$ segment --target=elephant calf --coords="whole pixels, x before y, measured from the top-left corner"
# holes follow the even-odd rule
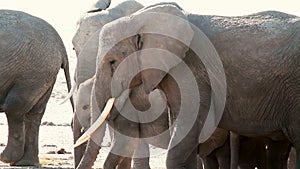
[[[71,88],[69,69],[69,65],[66,51],[62,41],[58,34],[52,26],[43,20],[20,11],[4,10],[0,10],[0,59],[0,78],[2,79],[0,82],[0,112],[5,112],[7,118],[9,133],[6,147],[0,156],[1,161],[15,165],[39,165],[38,152],[38,135],[40,123],[53,88],[59,69],[63,68],[65,73],[68,89]]]
[[[291,147],[291,145],[289,141],[285,139],[280,140],[276,140],[276,141],[266,137],[238,137],[240,144],[233,146],[238,146],[238,159],[234,159],[230,158],[231,156],[229,132],[221,128],[217,128],[211,137],[205,142],[199,145],[199,149],[198,153],[201,158],[203,163],[204,169],[211,169],[218,168],[222,169],[237,168],[235,165],[230,166],[230,161],[237,164],[240,169],[254,169],[256,166],[260,169],[286,169],[288,162],[288,158]],[[236,160],[238,161],[231,161]]]

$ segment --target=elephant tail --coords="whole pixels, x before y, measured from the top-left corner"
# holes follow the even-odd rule
[[[69,64],[67,54],[68,53],[64,52],[65,54],[63,58],[63,62],[61,68],[63,68],[66,80],[68,91],[70,94],[71,92],[71,91],[74,87],[72,88],[70,73],[69,68]],[[71,95],[70,100],[71,104],[73,112],[74,112],[74,104],[72,96]]]

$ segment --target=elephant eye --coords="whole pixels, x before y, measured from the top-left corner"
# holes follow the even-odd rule
[[[135,41],[136,49],[138,50],[142,49],[143,43],[141,37],[140,33],[139,35],[138,33],[135,37]]]
[[[114,59],[113,59],[109,61],[110,65],[111,65],[115,64],[116,60]]]

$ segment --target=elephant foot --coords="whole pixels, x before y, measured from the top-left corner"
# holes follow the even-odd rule
[[[134,158],[133,161],[134,161],[133,168],[131,169],[151,169],[149,165],[149,158]]]
[[[34,166],[39,167],[41,166],[39,162],[39,159],[33,159],[32,157],[28,157],[28,158],[25,157],[20,160],[14,163],[11,163],[12,166]]]
[[[14,150],[8,150],[7,146],[4,151],[0,154],[0,160],[5,163],[13,163],[20,160],[21,159],[23,155],[23,151],[16,150],[12,151]]]

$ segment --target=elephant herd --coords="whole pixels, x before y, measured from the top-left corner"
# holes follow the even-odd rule
[[[248,15],[231,17],[193,14],[186,11],[174,2],[162,2],[145,7],[135,0],[128,0],[110,8],[110,0],[100,0],[78,20],[78,28],[72,40],[77,59],[74,79],[75,83],[71,89],[68,60],[64,45],[56,31],[47,23],[40,19],[19,11],[0,10],[0,47],[2,59],[0,63],[1,74],[0,110],[6,114],[9,127],[8,144],[0,156],[1,161],[15,165],[39,165],[38,154],[38,136],[39,126],[60,67],[64,69],[68,88],[70,93],[66,100],[70,98],[74,111],[72,125],[74,140],[74,165],[78,169],[92,168],[100,149],[106,130],[109,129],[112,141],[110,151],[104,163],[103,169],[150,169],[149,160],[150,156],[149,145],[167,149],[166,169],[238,169],[275,169],[300,168],[300,17],[275,11],[269,11]]]

